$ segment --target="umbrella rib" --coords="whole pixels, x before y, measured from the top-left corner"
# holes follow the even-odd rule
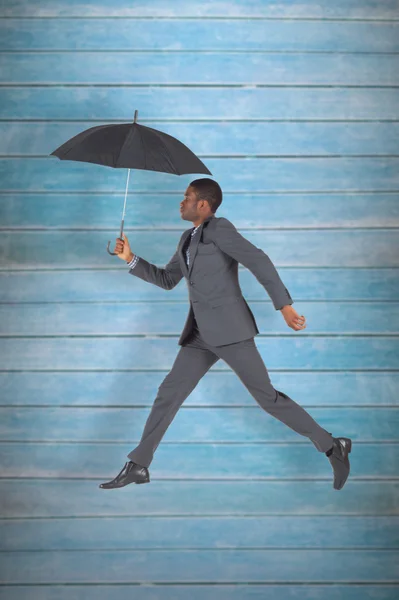
[[[142,147],[144,156],[144,169],[146,169],[147,165],[147,156],[145,146],[144,144],[142,135],[139,127],[138,126],[138,130],[140,137]]]

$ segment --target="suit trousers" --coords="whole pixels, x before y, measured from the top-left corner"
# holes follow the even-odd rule
[[[275,389],[271,383],[267,369],[257,348],[253,337],[236,343],[215,347],[206,343],[201,336],[195,321],[194,327],[185,345],[181,346],[171,369],[162,382],[145,425],[141,439],[137,447],[127,455],[130,460],[142,466],[148,467],[161,440],[180,407],[209,369],[220,359],[224,360],[236,374],[262,409],[298,433],[310,439],[318,451],[325,452],[333,446],[333,436],[324,429],[300,406],[286,394]]]

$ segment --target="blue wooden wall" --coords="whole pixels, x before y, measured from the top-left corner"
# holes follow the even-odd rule
[[[152,0],[144,3],[131,0],[17,0],[0,2],[0,145],[1,499],[1,600],[264,600],[393,600],[398,595],[398,503],[399,161],[399,4],[397,0]],[[231,219],[244,236],[268,252],[293,298],[296,310],[307,317],[307,329],[296,333],[289,329],[252,273],[240,266],[240,283],[261,330],[256,342],[276,387],[288,393],[332,433],[353,438],[352,473],[343,491],[333,490],[331,465],[310,443],[262,411],[234,373],[220,360],[194,390],[167,432],[151,466],[151,484],[104,493],[97,484],[114,476],[138,441],[157,389],[172,365],[188,309],[185,281],[169,293],[130,275],[124,263],[106,253],[106,244],[119,235],[126,171],[56,160],[47,155],[72,135],[97,123],[131,121],[137,108],[140,122],[176,135],[202,157],[225,192],[218,215]],[[135,253],[162,267],[168,261],[187,222],[182,222],[178,209],[185,188],[192,178],[132,171],[125,227]]]

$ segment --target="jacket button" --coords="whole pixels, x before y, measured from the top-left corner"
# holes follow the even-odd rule
[[[190,280],[190,285],[194,285],[194,282]]]

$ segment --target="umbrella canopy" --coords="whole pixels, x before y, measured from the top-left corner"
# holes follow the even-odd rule
[[[163,172],[178,175],[193,173],[199,173],[212,174],[198,157],[186,146],[174,137],[155,129],[137,124],[138,111],[136,109],[133,123],[125,124],[112,124],[96,126],[83,131],[70,139],[55,150],[50,154],[62,160],[78,161],[98,164],[116,168],[127,168],[128,170],[120,232],[120,238],[122,240],[130,169],[136,169]],[[110,240],[106,249],[109,254],[116,255],[109,250]]]
[[[55,150],[51,154],[62,160],[72,160],[99,164],[115,168],[130,168],[168,173],[179,175],[193,173],[201,173],[212,175],[202,161],[184,144],[172,136],[163,132],[137,123],[137,111],[135,111],[135,118],[133,123],[121,124],[109,124],[92,127],[76,135]]]

